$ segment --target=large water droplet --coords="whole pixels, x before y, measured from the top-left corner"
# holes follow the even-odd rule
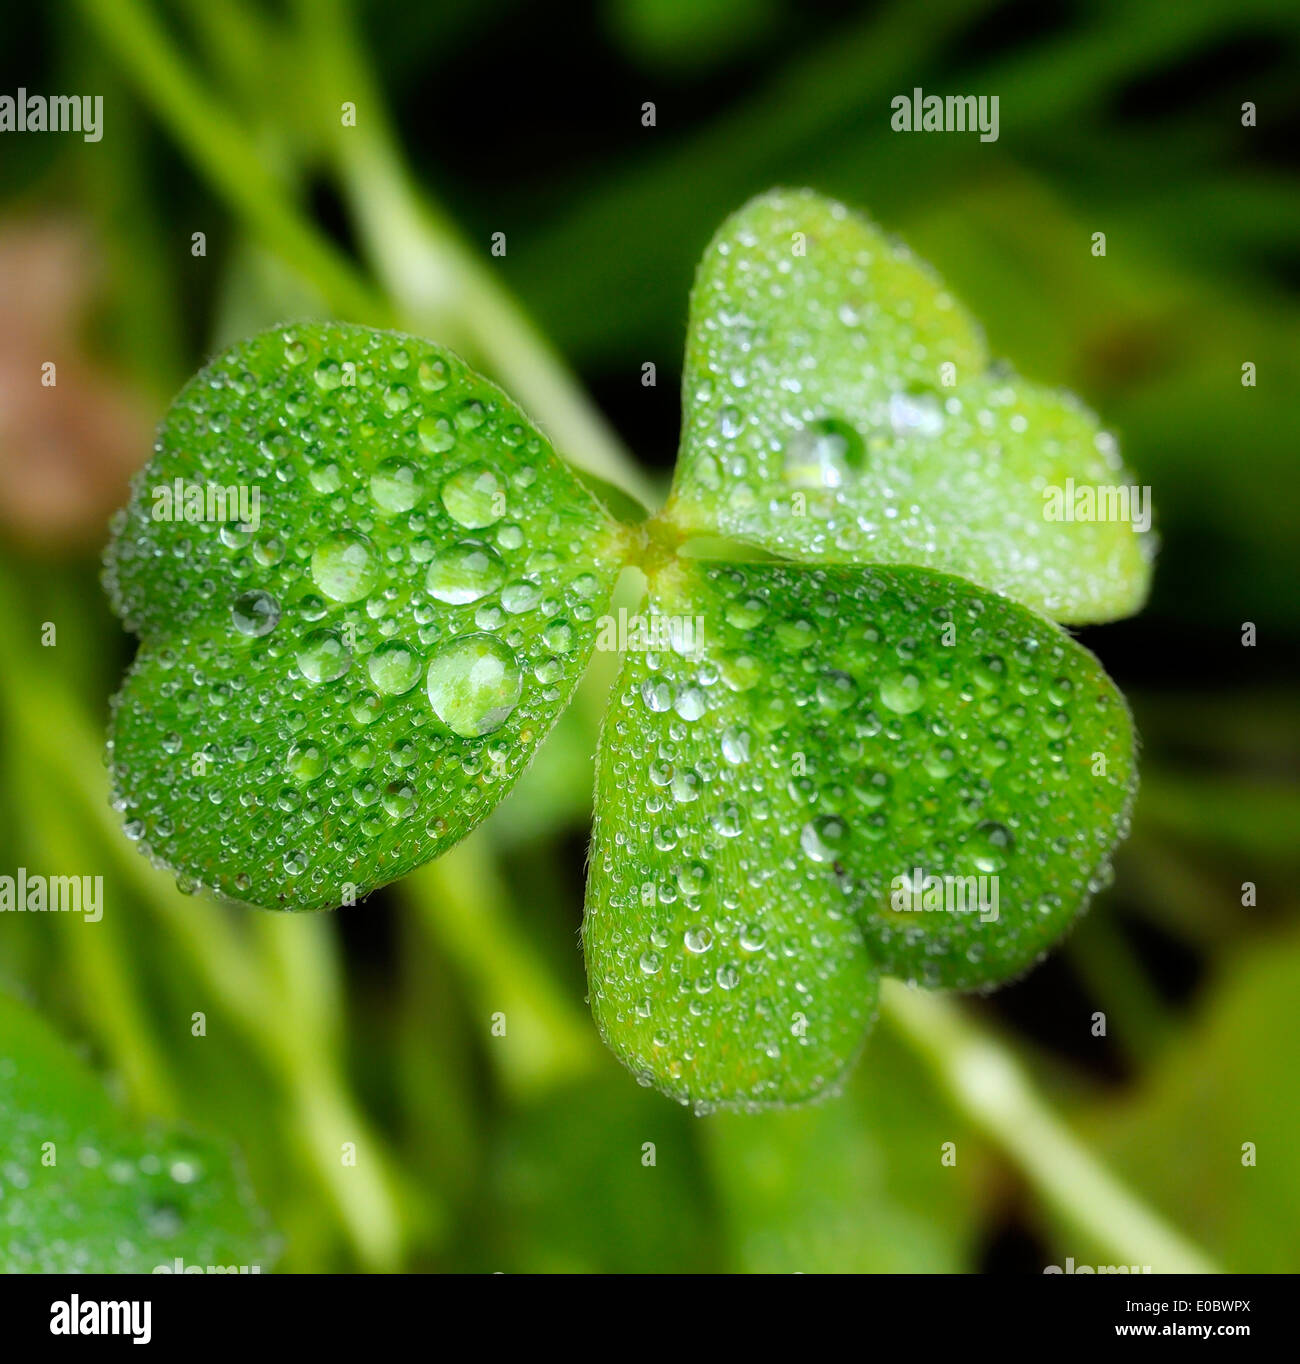
[[[418,374],[420,386],[427,391],[435,392],[444,389],[448,382],[448,368],[446,362],[440,359],[436,359],[432,361],[422,361],[419,367]]]
[[[892,394],[889,403],[889,420],[894,433],[900,436],[919,435],[929,437],[941,434],[945,423],[944,415],[937,396],[927,391],[910,392],[902,391]]]
[[[509,614],[521,614],[532,610],[541,598],[541,588],[535,584],[522,579],[506,585],[501,594],[501,605]]]
[[[684,720],[691,721],[699,719],[706,712],[707,704],[704,692],[697,686],[687,686],[678,693],[673,702],[673,706],[677,714]]]
[[[684,944],[687,950],[693,954],[701,954],[709,950],[713,941],[713,934],[711,929],[703,925],[699,925],[686,930],[684,934]]]
[[[504,580],[504,563],[500,555],[490,547],[470,540],[454,546],[436,557],[430,564],[426,576],[426,589],[436,600],[455,605],[471,603],[496,590]]]
[[[382,797],[384,811],[393,819],[404,819],[410,816],[416,808],[417,801],[416,790],[409,782],[394,781],[387,786]]]
[[[441,500],[448,513],[457,523],[468,528],[482,528],[493,525],[504,515],[506,499],[503,485],[495,473],[484,464],[470,464],[449,477],[441,488]]]
[[[859,774],[854,783],[854,793],[862,804],[871,810],[882,805],[886,799],[892,786],[892,779],[885,771],[869,769]]]
[[[331,682],[345,675],[351,667],[352,657],[339,634],[334,630],[319,629],[311,632],[305,637],[297,654],[297,662],[302,674],[308,681],[319,684]]]
[[[925,690],[921,679],[916,673],[909,671],[899,671],[889,675],[881,681],[879,690],[882,703],[892,711],[901,715],[911,714],[920,708],[925,700]]]
[[[274,597],[263,591],[252,591],[239,596],[231,606],[232,618],[235,629],[245,635],[252,637],[264,636],[273,630],[281,618],[281,607]]]
[[[677,872],[678,887],[682,895],[688,899],[698,898],[711,882],[712,877],[707,867],[700,863],[692,863],[679,868]]]
[[[1004,868],[1015,845],[1014,837],[1004,825],[991,821],[981,822],[973,831],[967,845],[967,852],[973,865],[980,873],[995,873]]]
[[[378,509],[385,514],[396,514],[412,510],[423,495],[424,485],[417,469],[400,459],[387,459],[377,467],[370,480],[371,497]]]
[[[325,754],[316,744],[312,743],[294,744],[286,755],[285,768],[287,775],[300,782],[308,782],[320,776],[325,768]]]
[[[752,737],[748,731],[740,727],[732,726],[724,730],[721,739],[721,750],[724,758],[730,765],[741,765],[749,760]]]
[[[766,931],[759,923],[748,923],[740,930],[739,943],[742,949],[747,952],[756,952],[762,950],[766,943]]]
[[[365,536],[352,532],[339,532],[321,541],[313,552],[311,563],[312,577],[322,592],[335,601],[352,602],[365,597],[375,586],[378,570],[378,557],[373,545]]]
[[[760,659],[745,651],[735,651],[722,654],[718,660],[719,673],[724,683],[733,691],[742,692],[748,691],[756,685],[764,673],[764,665]]]
[[[849,834],[848,826],[843,819],[836,815],[825,815],[805,825],[801,831],[800,842],[805,854],[812,860],[820,863],[831,862],[837,859],[848,842]]]
[[[852,704],[856,698],[857,688],[853,678],[842,672],[829,670],[818,682],[817,693],[820,703],[827,709],[833,712],[842,711]]]
[[[851,424],[836,418],[824,418],[808,424],[792,435],[786,445],[784,456],[784,471],[787,481],[799,487],[816,488],[841,487],[862,464],[864,449],[862,437]]]
[[[317,385],[324,391],[331,391],[338,388],[342,382],[342,370],[338,361],[330,359],[325,359],[319,362],[314,372],[314,379]]]
[[[518,704],[522,686],[522,670],[514,653],[493,635],[473,634],[455,640],[430,659],[427,676],[427,689],[432,708],[438,719],[457,735],[470,738],[486,735],[502,726]]]
[[[742,630],[750,630],[759,625],[769,611],[766,602],[760,597],[752,595],[727,603],[725,614],[728,623]]]
[[[367,666],[371,680],[378,691],[392,695],[400,695],[410,690],[418,681],[421,668],[421,658],[402,641],[391,640],[378,645],[369,658]]]
[[[640,689],[643,702],[649,710],[659,713],[666,712],[671,707],[673,700],[673,690],[668,682],[647,677],[642,682]]]
[[[315,465],[309,470],[308,479],[314,490],[323,494],[331,494],[338,491],[341,486],[342,478],[340,467],[337,462],[331,460],[324,463]]]

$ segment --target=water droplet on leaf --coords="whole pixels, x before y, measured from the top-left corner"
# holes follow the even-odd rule
[[[334,601],[346,603],[362,599],[375,587],[378,571],[378,560],[374,547],[366,537],[354,532],[339,532],[320,542],[313,553],[311,563],[312,577],[322,592]]]
[[[434,655],[429,664],[427,675],[427,690],[434,715],[453,732],[463,737],[479,737],[497,729],[506,722],[518,703],[522,686],[522,671],[516,655],[494,635],[474,634],[457,639]]]
[[[281,608],[274,597],[263,591],[252,591],[239,596],[233,604],[231,611],[233,624],[240,633],[253,638],[268,635],[277,625],[281,616]]]

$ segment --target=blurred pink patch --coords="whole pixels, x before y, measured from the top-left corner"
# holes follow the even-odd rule
[[[97,256],[88,234],[69,219],[10,221],[0,228],[0,524],[10,536],[37,547],[62,548],[103,539],[110,512],[126,500],[128,475],[146,458],[152,444],[148,400],[130,391],[84,352],[80,330],[99,274]],[[52,363],[55,384],[41,381]]]

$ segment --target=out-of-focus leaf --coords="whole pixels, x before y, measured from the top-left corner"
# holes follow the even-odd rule
[[[487,1230],[485,1266],[515,1272],[691,1273],[717,1269],[709,1212],[711,1195],[692,1140],[691,1119],[634,1086],[613,1066],[598,1081],[563,1087],[546,1100],[506,1115],[492,1157],[493,1179],[486,1200],[495,1213]]]
[[[266,1268],[272,1247],[264,1221],[252,1202],[232,1153],[219,1143],[175,1131],[140,1133],[130,1128],[99,1083],[35,1012],[0,991],[0,1128],[4,1134],[4,1158],[0,1168],[0,1270],[11,1272],[148,1272],[181,1258],[186,1265]]]
[[[766,35],[779,15],[779,0],[608,0],[609,23],[616,39],[639,64],[695,71],[706,69],[735,55],[737,51]]]
[[[722,1114],[705,1120],[707,1146],[720,1198],[733,1270],[763,1273],[875,1273],[958,1272],[969,1267],[966,1255],[976,1216],[969,1143],[963,1141],[956,1165],[942,1163],[943,1143],[954,1140],[954,1126],[933,1106],[925,1077],[890,1037],[877,1037],[839,1102],[812,1106],[796,1112],[743,1115]]]
[[[1300,1094],[1295,1077],[1300,1068],[1300,1035],[1295,1026],[1296,1000],[1300,993],[1300,941],[1293,936],[1245,953],[1221,978],[1177,1044],[1163,1051],[1159,1064],[1130,1102],[1088,1122],[1112,1164],[1233,1272],[1294,1272],[1295,1238],[1282,1230],[1300,1225],[1300,1167],[1294,1158],[1300,1127]]]
[[[1190,774],[1148,769],[1143,776],[1142,814],[1143,822],[1167,835],[1175,835],[1201,851],[1208,848],[1246,852],[1253,856],[1294,861],[1300,821],[1300,795],[1293,782],[1282,780],[1265,781],[1212,773]]]

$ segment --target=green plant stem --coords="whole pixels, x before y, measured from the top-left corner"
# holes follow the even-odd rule
[[[1057,1214],[1122,1264],[1150,1264],[1156,1272],[1212,1272],[1216,1269],[1206,1256],[1146,1206],[1082,1146],[1066,1126],[1040,1099],[1027,1075],[1005,1046],[983,1032],[948,999],[888,980],[882,991],[882,1016],[927,1063],[957,1110],[1011,1158]]]
[[[138,985],[138,974],[129,969],[130,950],[113,913],[105,912],[97,924],[84,920],[84,915],[67,924],[62,941],[78,998],[79,1017],[90,1033],[98,1038],[112,1068],[125,1080],[126,1097],[138,1114],[170,1120],[178,1113],[174,1077],[150,1027]],[[19,674],[5,669],[5,709],[10,721],[10,758],[16,796],[21,781],[20,807],[30,816],[32,833],[47,867],[68,870],[85,868],[92,853],[71,826],[67,805],[44,779],[45,763],[40,747],[24,737],[43,721],[23,700]]]
[[[361,110],[357,128],[339,127],[335,144],[345,189],[369,255],[394,298],[406,325],[456,348],[474,352],[539,422],[569,459],[647,502],[657,501],[655,491],[584,396],[570,373],[502,287],[482,268],[441,214],[415,191],[387,130],[381,101],[355,54],[346,10],[313,13],[303,29],[315,38],[331,87],[344,92],[329,113],[334,120],[345,98]],[[396,320],[388,304],[370,290],[348,261],[289,203],[279,182],[268,173],[228,109],[203,86],[140,0],[80,0],[83,12],[123,64],[160,119],[215,188],[261,240],[313,282],[336,313],[354,320],[389,326]]]
[[[119,933],[107,912],[98,923],[70,923],[62,941],[80,994],[79,1009],[82,1020],[104,1049],[111,1065],[125,1080],[128,1100],[139,1113],[166,1118],[174,1115],[177,1108],[173,1078],[147,1023],[135,979],[127,969]],[[47,783],[48,757],[40,736],[52,732],[45,711],[23,682],[30,675],[11,660],[0,671],[0,704],[9,734],[11,771],[8,775],[16,807],[26,811],[49,866],[71,870],[92,854],[79,843],[70,826],[66,801]],[[5,583],[0,579],[0,617],[12,622],[17,620]],[[93,774],[101,769],[97,761],[86,770]],[[121,829],[112,831],[120,844]]]
[[[561,991],[513,924],[486,831],[479,830],[440,858],[411,874],[403,883],[404,892],[412,897],[433,938],[470,984],[479,1027],[508,1092],[523,1101],[586,1072],[598,1058],[593,1031]],[[506,1029],[504,1036],[492,1034],[493,1015],[500,1015]]]
[[[277,939],[260,958],[261,972],[219,907],[159,888],[148,899],[161,914],[194,968],[230,1014],[247,1045],[262,1058],[289,1098],[289,1118],[312,1174],[334,1208],[360,1263],[373,1270],[392,1270],[401,1263],[403,1229],[396,1182],[377,1134],[353,1103],[335,1052],[338,1010],[323,1031],[316,1026],[321,1015],[319,950],[291,935],[303,926],[285,917],[284,928],[255,924],[254,931],[264,942],[270,933]],[[359,1156],[355,1167],[342,1165],[342,1142],[353,1142]],[[141,858],[140,872],[150,873]]]

